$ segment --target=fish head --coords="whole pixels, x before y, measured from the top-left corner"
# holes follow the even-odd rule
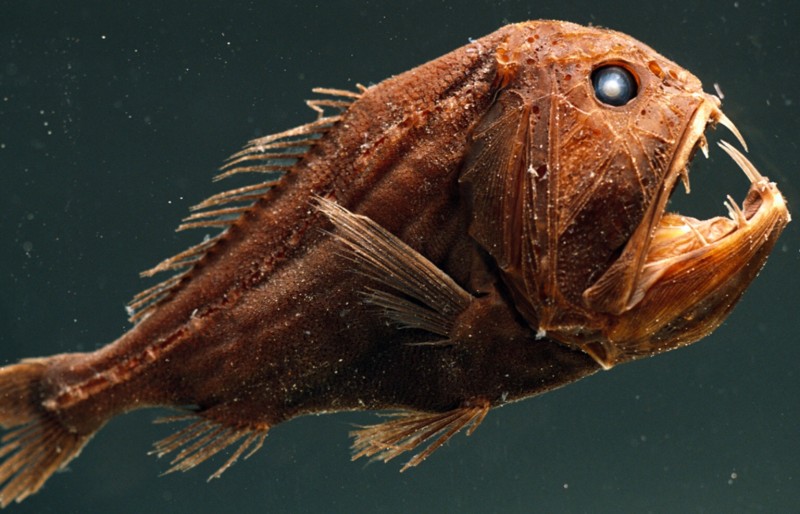
[[[669,198],[681,180],[689,191],[688,166],[698,150],[708,155],[707,130],[720,124],[728,127],[746,150],[745,142],[733,123],[723,114],[719,97],[704,92],[698,78],[627,34],[559,22],[532,22],[519,25],[498,48],[495,103],[475,130],[474,143],[461,177],[473,199],[472,234],[495,259],[520,311],[541,334],[589,353],[603,368],[693,343],[719,326],[757,274],[790,217],[785,201],[774,183],[763,177],[743,154],[727,143],[720,143],[752,183],[741,208],[730,196],[726,203],[730,215],[701,220],[666,211]],[[493,188],[499,199],[482,200],[493,186],[480,176],[487,173],[503,179],[504,185]],[[490,171],[491,162],[502,171]]]

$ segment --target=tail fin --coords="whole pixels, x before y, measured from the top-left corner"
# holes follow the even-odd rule
[[[0,425],[7,431],[0,440],[0,509],[14,501],[19,502],[37,491],[54,472],[62,468],[78,454],[91,435],[82,435],[69,432],[54,415],[42,406],[42,379],[48,366],[45,359],[28,361],[0,368]]]

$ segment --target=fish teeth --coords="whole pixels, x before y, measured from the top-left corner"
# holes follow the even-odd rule
[[[718,142],[718,144],[736,163],[752,183],[756,183],[764,178],[750,161],[740,152],[729,143],[723,140]]]
[[[687,166],[684,166],[680,173],[680,176],[685,189],[686,194],[690,194],[690,188],[689,171]]]
[[[719,110],[716,115],[716,121],[720,124],[724,126],[731,131],[746,152],[748,151],[747,145],[743,137],[732,121],[723,113]]]
[[[729,195],[727,195],[727,199],[724,204],[728,211],[729,216],[737,225],[737,229],[747,224],[747,220],[742,211],[734,199]]]
[[[687,222],[685,225],[692,231],[695,236],[700,242],[704,246],[708,246],[709,243],[705,236],[701,233],[693,223]]]
[[[704,156],[707,160],[709,157],[709,152],[708,143],[706,138],[704,134],[699,137],[698,145]]]

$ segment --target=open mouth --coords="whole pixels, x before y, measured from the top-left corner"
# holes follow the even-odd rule
[[[753,232],[756,225],[770,224],[768,218],[777,211],[785,210],[785,203],[775,184],[768,181],[741,152],[725,141],[721,141],[719,145],[736,163],[751,182],[750,189],[741,207],[737,203],[729,194],[724,204],[728,211],[728,217],[722,216],[701,220],[673,213],[665,212],[652,231],[652,237],[640,275],[639,288],[641,295],[673,265],[696,257],[696,252],[705,252],[714,251],[716,245],[738,231],[740,236]]]
[[[678,146],[663,184],[616,262],[583,295],[587,306],[611,316],[606,343],[585,348],[605,369],[619,362],[664,351],[693,342],[709,333],[722,322],[763,264],[783,228],[791,220],[785,201],[775,184],[761,174],[741,152],[725,141],[719,143],[720,148],[730,156],[750,182],[749,191],[740,206],[730,195],[725,202],[729,214],[704,220],[665,211],[667,203],[679,180],[683,181],[688,192],[688,165],[698,151],[708,156],[708,144],[704,134],[706,129],[719,124],[729,128],[746,151],[746,144],[734,125],[721,111],[716,97],[705,94]]]
[[[774,183],[768,181],[742,153],[726,141],[720,141],[718,146],[728,154],[750,181],[750,187],[741,207],[729,194],[724,203],[728,211],[728,216],[719,216],[704,220],[664,211],[666,202],[659,198],[657,202],[661,216],[651,223],[649,232],[650,236],[635,289],[626,306],[630,308],[639,302],[653,284],[664,277],[667,272],[682,263],[690,263],[698,259],[701,253],[718,252],[721,258],[731,258],[742,250],[739,246],[744,238],[752,240],[754,235],[763,236],[771,232],[778,220],[784,218],[787,223],[790,218],[784,199]],[[671,193],[664,196],[668,198],[674,190],[678,177],[682,180],[689,194],[688,164],[699,149],[708,158],[708,144],[704,134],[706,127],[721,124],[730,130],[746,151],[748,146],[733,123],[711,102],[707,100],[699,110],[684,137],[684,142],[671,166],[665,189]]]

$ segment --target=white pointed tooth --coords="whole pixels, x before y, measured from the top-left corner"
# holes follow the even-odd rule
[[[701,135],[698,145],[700,148],[705,158],[708,159],[709,157],[709,152],[708,143],[706,138],[705,135]]]
[[[717,111],[717,122],[727,128],[732,132],[744,149],[745,151],[749,151],[747,145],[743,137],[734,124],[725,114],[720,111]]]
[[[739,151],[726,141],[723,140],[718,142],[718,146],[723,150],[733,159],[746,175],[751,182],[751,184],[763,179],[763,177],[749,160]]]
[[[683,185],[685,189],[686,194],[690,194],[690,187],[689,172],[687,167],[684,167],[681,172],[680,174]]]
[[[747,220],[739,206],[731,196],[727,194],[727,200],[723,202],[728,211],[730,218],[737,223],[737,228],[741,228],[742,226],[747,224]]]

